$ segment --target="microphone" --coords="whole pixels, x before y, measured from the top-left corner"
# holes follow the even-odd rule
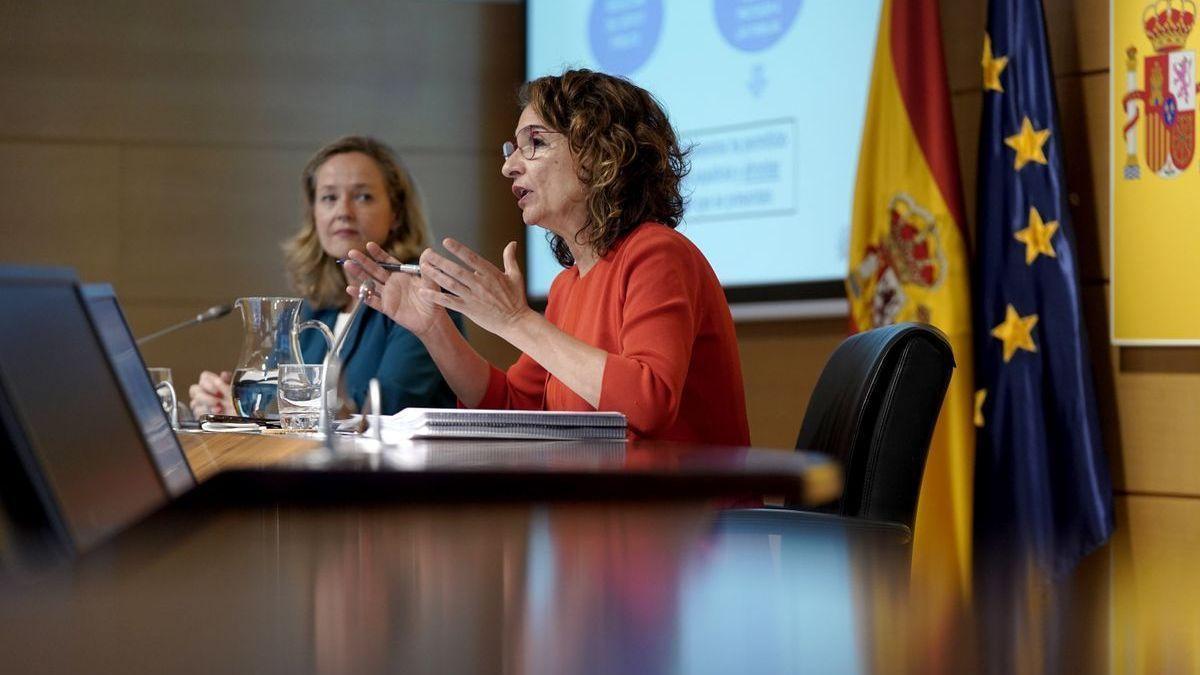
[[[165,328],[145,336],[136,340],[136,343],[139,347],[146,343],[177,330],[223,317],[232,312],[234,306],[227,304],[213,306],[196,315],[195,317]]]

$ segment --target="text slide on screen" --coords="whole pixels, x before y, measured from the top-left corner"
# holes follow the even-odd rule
[[[533,78],[578,66],[624,76],[652,92],[667,110],[685,145],[692,145],[691,170],[684,187],[690,201],[681,231],[700,247],[727,288],[772,288],[842,280],[846,274],[848,237],[861,133],[866,107],[880,5],[879,0],[816,1],[810,0],[595,0],[589,1],[530,0],[527,6],[528,31],[527,76]],[[528,280],[531,297],[544,297],[560,267],[550,253],[543,230],[527,230]]]

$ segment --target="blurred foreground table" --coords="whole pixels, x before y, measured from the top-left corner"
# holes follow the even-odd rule
[[[612,673],[849,672],[864,670],[891,647],[872,637],[892,611],[883,600],[902,588],[904,567],[883,565],[890,558],[864,550],[853,534],[834,527],[769,533],[725,527],[720,512],[702,502],[417,504],[335,508],[315,506],[168,508],[66,567],[27,580],[0,579],[0,652],[7,672],[108,672],[131,673],[200,672]]]
[[[0,571],[0,662],[6,672],[541,673],[1039,672],[1014,666],[1032,659],[1059,664],[1058,653],[1080,657],[1044,619],[1057,613],[1044,592],[1009,586],[996,588],[1017,612],[982,619],[973,608],[949,609],[929,598],[945,597],[946,589],[909,586],[909,550],[890,535],[835,519],[776,518],[777,513],[715,509],[713,495],[784,485],[811,500],[837,483],[836,468],[803,453],[625,443],[600,447],[572,444],[417,444],[394,451],[328,454],[309,438],[198,434],[183,438],[200,487],[75,560],[40,568]],[[366,472],[401,476],[413,486],[431,478],[447,492],[340,494],[334,500],[306,499],[290,491],[226,501],[205,491],[230,476],[262,474],[314,478]],[[486,480],[505,488],[473,500],[466,489]],[[734,481],[735,491],[713,490],[719,480]],[[564,481],[580,494],[547,488]],[[621,483],[641,484],[621,499]],[[808,483],[807,471],[834,483]]]

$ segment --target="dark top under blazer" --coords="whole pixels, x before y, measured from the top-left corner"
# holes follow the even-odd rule
[[[380,379],[381,413],[393,414],[406,407],[454,407],[457,399],[418,337],[381,313],[367,306],[350,326],[343,350],[343,375],[346,393],[358,409],[362,408],[367,392],[369,380],[373,377]],[[305,363],[322,363],[327,350],[325,341],[316,330],[305,330],[299,337]],[[299,320],[317,319],[332,329],[339,312],[335,309],[314,310],[306,300],[301,306]],[[451,313],[456,326],[463,332],[462,316]]]

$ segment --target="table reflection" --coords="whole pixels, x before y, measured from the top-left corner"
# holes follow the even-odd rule
[[[614,503],[590,502],[207,508],[164,512],[68,565],[29,578],[0,577],[0,649],[11,672],[512,672],[516,673],[943,672],[1056,672],[1078,659],[1059,628],[1075,620],[1052,579],[994,589],[1002,604],[976,597],[976,608],[950,616],[920,593],[910,594],[908,548],[880,532],[828,520],[748,520],[701,502]]]
[[[818,668],[828,672],[860,672],[870,665],[871,650],[863,652],[863,630],[869,627],[873,598],[862,597],[860,581],[871,575],[885,597],[903,595],[903,569],[891,567],[904,556],[869,556],[866,548],[895,545],[861,540],[837,526],[790,527],[775,534],[725,521],[718,512],[699,504],[680,505],[567,505],[473,509],[430,510],[416,520],[371,513],[344,514],[328,524],[339,535],[319,538],[316,547],[313,588],[314,662],[322,672],[355,672],[411,666],[434,656],[439,670],[450,672],[714,672],[792,672]]]

